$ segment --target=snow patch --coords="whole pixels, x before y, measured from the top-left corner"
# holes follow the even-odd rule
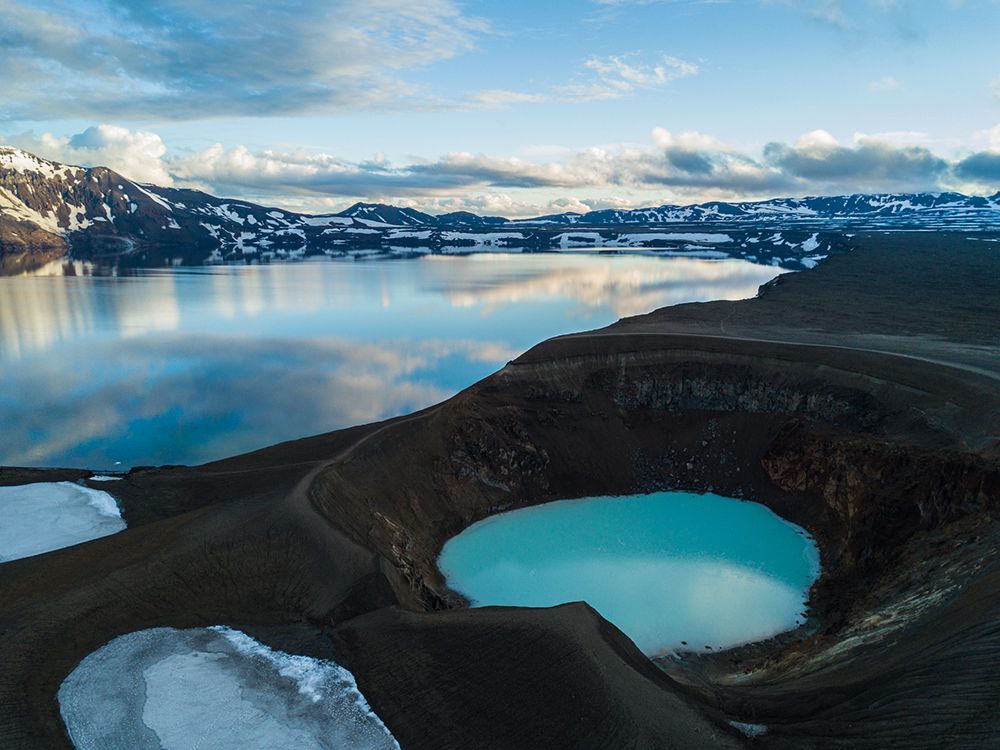
[[[80,750],[134,747],[159,747],[169,750],[209,747],[215,750],[245,750],[249,748],[340,748],[344,750],[398,750],[398,744],[359,690],[352,674],[335,662],[275,651],[240,631],[218,626],[187,630],[156,628],[120,636],[84,658],[62,684],[58,693],[59,709],[73,745]]]
[[[27,557],[70,546],[119,532],[126,527],[118,504],[110,494],[69,482],[50,483],[43,482],[17,486],[0,487],[0,516],[5,520],[0,526],[0,562]]]

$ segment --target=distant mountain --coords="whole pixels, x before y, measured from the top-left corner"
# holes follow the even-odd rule
[[[384,204],[373,204],[358,202],[339,214],[341,216],[381,225],[404,226],[423,226],[436,225],[438,221],[437,217],[409,208],[401,208]]]
[[[458,211],[439,215],[436,217],[438,225],[459,226],[492,226],[503,225],[509,223],[508,219],[502,217],[490,216],[479,216],[473,213],[466,211]]]
[[[972,196],[946,192],[941,193],[883,194],[859,194],[829,197],[783,198],[752,202],[714,202],[685,206],[666,204],[658,207],[627,210],[608,209],[583,213],[566,213],[515,221],[516,225],[552,223],[588,225],[649,224],[675,224],[679,223],[789,221],[867,222],[880,219],[908,219],[932,221],[946,220],[991,222],[1000,228],[1000,192],[990,197]]]
[[[495,249],[536,251],[577,247],[719,257],[741,257],[791,268],[808,267],[843,244],[843,229],[902,228],[942,228],[966,230],[1000,229],[1000,193],[988,198],[949,193],[859,195],[696,205],[568,213],[518,220],[456,212],[435,216],[414,209],[360,202],[337,214],[308,215],[215,196],[199,191],[136,183],[105,167],[84,168],[52,162],[14,148],[0,148],[0,272],[13,272],[66,256],[128,266],[286,260],[316,255],[351,257],[473,252]]]

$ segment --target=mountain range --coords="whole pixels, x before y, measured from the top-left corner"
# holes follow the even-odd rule
[[[464,212],[433,215],[410,208],[360,202],[339,213],[311,215],[211,195],[205,192],[137,183],[105,167],[84,168],[50,161],[14,148],[0,147],[0,267],[8,274],[67,256],[133,266],[294,259],[317,255],[336,257],[390,256],[426,253],[583,248],[619,249],[713,257],[741,257],[791,268],[809,267],[840,245],[846,229],[958,229],[964,231],[1000,230],[1000,193],[987,197],[950,193],[862,194],[828,197],[784,198],[752,202],[711,202],[687,206],[668,205],[630,210],[612,209],[513,220]]]

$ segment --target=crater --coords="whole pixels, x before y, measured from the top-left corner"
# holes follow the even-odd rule
[[[804,623],[809,589],[820,573],[818,547],[805,530],[778,517],[764,505],[708,494],[660,492],[626,497],[607,496],[558,501],[492,516],[472,525],[446,543],[438,562],[449,586],[466,597],[473,606],[493,605],[543,607],[584,600],[629,636],[644,653],[653,657],[667,652],[726,648],[770,637]]]

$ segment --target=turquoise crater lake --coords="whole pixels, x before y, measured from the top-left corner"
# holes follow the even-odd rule
[[[472,525],[446,543],[437,562],[449,586],[477,606],[497,605],[543,607],[584,600],[622,630],[649,656],[679,650],[715,650],[763,639],[795,627],[803,621],[809,589],[819,574],[819,554],[815,542],[803,529],[778,517],[763,505],[709,494],[662,492],[647,495],[564,500],[496,515]]]

